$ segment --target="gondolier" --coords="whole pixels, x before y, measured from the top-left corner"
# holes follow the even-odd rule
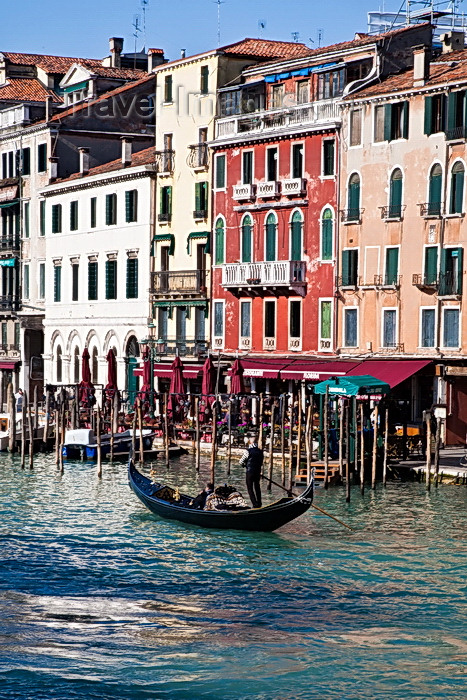
[[[240,465],[246,467],[246,485],[250,499],[254,508],[261,508],[262,504],[260,482],[263,463],[263,450],[259,448],[257,437],[251,439],[250,447],[246,449],[240,459]]]

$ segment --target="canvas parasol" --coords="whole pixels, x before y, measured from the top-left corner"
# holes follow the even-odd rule
[[[179,402],[181,398],[185,393],[185,390],[183,380],[183,365],[179,357],[176,357],[171,366],[172,374],[169,391],[168,408],[169,412],[174,420],[180,408]]]
[[[142,355],[143,363],[143,369],[142,373],[143,381],[143,385],[138,393],[137,397],[143,404],[143,410],[147,411],[149,407],[150,396],[151,388],[151,366],[150,351],[148,346],[146,346],[143,351]]]
[[[238,395],[244,393],[245,391],[243,379],[243,374],[244,370],[240,360],[237,359],[232,366],[230,375],[231,379],[230,394],[233,395]]]
[[[216,379],[216,370],[210,357],[208,357],[203,365],[202,376],[202,389],[201,391],[203,404],[200,409],[203,421],[207,420],[210,410],[215,398],[213,395],[215,391]]]
[[[109,349],[106,358],[108,369],[108,382],[105,388],[105,396],[106,402],[112,402],[116,393],[118,393],[117,380],[117,369],[115,353],[112,349]]]
[[[79,398],[82,405],[88,406],[93,405],[95,400],[94,395],[94,387],[91,381],[91,373],[89,361],[90,357],[88,350],[85,347],[82,354],[82,364],[81,369],[82,379],[79,386]]]

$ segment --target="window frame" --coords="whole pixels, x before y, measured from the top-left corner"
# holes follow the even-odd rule
[[[448,216],[462,216],[465,212],[465,192],[466,188],[465,185],[466,167],[464,161],[458,158],[451,164],[450,170],[449,185],[449,211]],[[460,205],[461,205],[459,212],[456,208],[457,196],[456,194],[457,190],[457,185],[454,184],[454,178],[458,173],[454,173],[454,168],[458,165],[462,166],[463,170],[462,172],[463,176],[462,181],[462,195]]]
[[[305,170],[305,141],[293,141],[290,145],[290,179],[303,179]],[[297,149],[301,149],[301,169],[300,174],[296,175],[295,172],[295,153]]]
[[[246,186],[247,184],[251,185],[254,183],[255,175],[255,153],[254,149],[249,148],[241,150],[241,183]],[[245,179],[245,154],[251,154],[251,176],[250,181],[246,182]]]
[[[214,347],[216,348],[220,347],[223,348],[225,344],[225,299],[214,299],[212,303],[212,335],[214,343]],[[218,308],[222,308],[222,335],[216,334],[216,313]]]
[[[322,142],[321,153],[321,179],[334,179],[336,176],[336,138],[323,138]],[[332,174],[327,174],[325,171],[326,160],[325,150],[325,146],[331,143],[333,148],[332,167]]]
[[[290,351],[302,351],[303,335],[303,309],[304,307],[302,299],[292,298],[288,298],[288,322],[287,326],[288,334],[288,347]],[[292,323],[293,319],[292,314],[292,304],[298,304],[300,309],[299,316],[299,331],[298,335],[292,335]]]
[[[62,203],[55,203],[57,204],[52,204],[51,209],[51,213],[52,221],[51,230],[52,234],[58,234],[62,233],[63,226],[62,207]]]
[[[173,74],[171,73],[164,76],[164,99],[163,104],[173,104]]]
[[[280,146],[276,145],[265,147],[265,174],[264,181],[270,183],[278,181],[279,177],[279,147]],[[276,156],[274,160],[275,162],[275,177],[272,179],[269,178],[269,155],[271,152],[275,152]]]
[[[255,222],[250,212],[245,212],[242,217],[240,224],[240,261],[247,264],[253,262],[253,238],[254,228]],[[250,247],[249,254],[250,260],[244,260],[244,233],[245,221],[247,218],[250,219]]]
[[[460,305],[452,305],[448,306],[442,306],[441,331],[441,342],[440,344],[442,349],[455,350],[461,350],[462,323],[462,318],[461,309]],[[458,336],[456,345],[445,345],[445,336],[446,324],[445,320],[447,311],[453,311],[453,310],[457,311],[458,321]]]
[[[132,257],[127,257],[126,264],[126,299],[138,299],[139,295],[139,269],[138,256]]]
[[[263,241],[264,249],[264,262],[277,262],[278,248],[278,218],[277,214],[274,210],[270,210],[265,214],[264,223],[264,237]],[[267,248],[268,234],[268,226],[273,225],[267,221],[271,216],[274,217],[274,225],[275,229],[274,234],[274,258],[270,259],[267,258],[267,254],[268,246]]]
[[[70,225],[70,231],[74,232],[78,231],[79,225],[79,207],[78,200],[71,200],[69,203]]]
[[[227,153],[220,153],[215,155],[215,159],[214,187],[214,191],[219,192],[227,190],[227,170],[226,166],[227,162]],[[219,160],[223,160],[223,187],[218,187]]]
[[[37,144],[36,156],[37,154],[37,173],[47,173],[47,158],[48,146],[47,141]]]
[[[117,193],[113,192],[114,193],[107,193],[105,196],[105,220],[106,226],[113,226],[117,225],[117,210],[118,202]]]
[[[117,260],[113,258],[109,258],[105,260],[105,301],[114,301],[118,299],[118,267]],[[114,274],[113,289],[110,288],[109,280],[110,268],[111,264],[114,270]]]
[[[239,299],[239,347],[241,348],[246,346],[251,348],[252,330],[252,300],[244,299]],[[243,315],[242,317],[243,310],[247,305],[249,309],[249,334],[244,336],[243,331]],[[246,344],[245,341],[249,341]]]
[[[399,344],[399,307],[387,307],[383,306],[385,307],[381,307],[381,348],[396,348]],[[384,338],[384,329],[385,325],[384,320],[386,312],[395,312],[395,322],[394,326],[395,330],[395,340],[394,344],[390,345],[385,345]]]
[[[343,330],[342,335],[342,347],[345,348],[358,349],[360,344],[359,340],[360,336],[360,327],[359,322],[360,310],[359,306],[343,306],[342,313],[342,326]],[[356,317],[355,336],[355,344],[347,344],[347,328],[348,326],[347,321],[348,311],[355,312]]]
[[[226,223],[225,219],[223,215],[219,215],[215,218],[214,227],[214,258],[213,265],[218,266],[225,264],[226,254],[225,246],[226,240],[225,232],[226,230]],[[223,231],[222,240],[222,261],[219,257],[218,244],[218,232],[221,227],[217,224],[222,221],[222,233]]]
[[[429,306],[420,306],[419,311],[419,336],[418,347],[425,350],[428,349],[436,349],[437,343],[437,328],[438,314],[437,305],[433,305]],[[430,311],[434,312],[433,342],[433,345],[423,345],[423,312]]]
[[[276,349],[277,343],[277,333],[278,329],[277,322],[277,299],[264,298],[263,301],[263,349]],[[274,335],[266,335],[266,324],[268,320],[266,313],[266,309],[267,305],[271,305],[267,307],[275,309],[273,315],[274,331]],[[266,341],[267,339],[272,342],[267,343]]]
[[[331,297],[319,297],[318,302],[318,330],[319,352],[333,352],[334,340],[334,299]],[[330,337],[326,338],[322,336],[323,308],[324,304],[330,304]],[[324,343],[329,343],[327,348]]]
[[[349,148],[357,148],[362,146],[363,136],[363,107],[354,107],[350,109],[349,118],[349,129],[348,138]],[[356,113],[360,113],[360,122],[358,142],[353,143],[354,139],[354,131],[353,118]]]
[[[319,249],[320,262],[328,264],[334,262],[334,258],[335,250],[334,252],[335,238],[335,212],[332,206],[327,204],[322,210],[320,216],[320,237],[319,241],[320,251]],[[325,220],[331,222],[331,254],[329,258],[325,258],[323,254],[324,247],[323,244],[324,219],[324,215],[327,211],[331,211],[331,218]]]

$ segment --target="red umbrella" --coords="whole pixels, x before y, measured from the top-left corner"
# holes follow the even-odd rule
[[[149,406],[150,393],[151,389],[151,366],[149,346],[146,346],[143,351],[142,355],[143,363],[143,385],[138,393],[137,398],[143,402],[143,410],[147,410]]]
[[[168,409],[172,414],[173,418],[179,407],[179,400],[181,396],[185,394],[185,390],[183,380],[183,365],[179,357],[176,357],[173,362],[171,367],[172,371],[172,374],[169,391]]]
[[[105,395],[106,401],[111,401],[118,389],[117,384],[117,371],[116,360],[114,352],[111,348],[107,354],[106,359],[108,366],[108,382],[105,388]]]
[[[81,404],[89,405],[94,397],[94,387],[91,381],[91,373],[89,361],[90,357],[88,350],[85,347],[82,354],[82,379],[79,386],[79,396]]]
[[[215,391],[216,377],[216,370],[210,357],[208,357],[203,365],[202,376],[202,400],[203,404],[200,408],[200,413],[205,415],[202,416],[203,420],[206,420],[206,413],[208,412],[208,408],[213,404],[215,398],[213,395]]]
[[[231,380],[230,395],[236,395],[244,393],[245,391],[243,379],[243,374],[244,370],[240,360],[236,359],[231,369]]]

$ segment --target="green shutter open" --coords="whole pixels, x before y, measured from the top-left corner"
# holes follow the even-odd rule
[[[424,283],[428,285],[435,284],[437,279],[438,257],[438,246],[430,246],[425,249]]]
[[[429,136],[432,132],[432,121],[433,101],[433,97],[427,96],[424,101],[424,133]]]
[[[392,104],[386,104],[384,108],[384,140],[390,141],[392,137]]]
[[[402,108],[402,138],[408,139],[409,127],[409,102],[404,100]]]

